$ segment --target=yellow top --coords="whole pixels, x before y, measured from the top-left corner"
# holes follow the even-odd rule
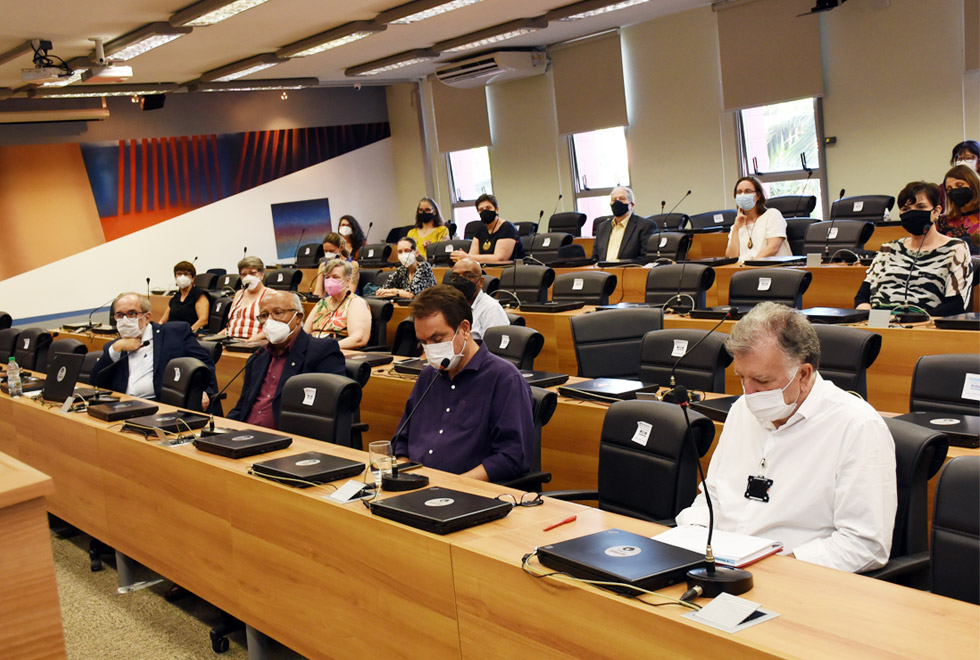
[[[612,220],[610,235],[605,258],[606,261],[618,261],[621,243],[625,233],[625,226],[630,216],[626,216],[622,221],[617,221],[614,217]]]
[[[446,225],[442,225],[431,230],[422,237],[419,228],[414,227],[408,232],[407,236],[415,240],[422,259],[427,259],[428,257],[426,250],[429,245],[433,243],[450,239],[448,227]]]

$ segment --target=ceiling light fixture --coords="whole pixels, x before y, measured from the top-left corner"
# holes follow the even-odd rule
[[[172,41],[192,31],[191,27],[176,27],[164,22],[158,22],[149,24],[110,42],[106,43],[104,47],[105,56],[114,61],[126,61]]]
[[[174,26],[188,26],[192,27],[207,26],[218,23],[264,3],[268,0],[202,0],[174,14],[170,19],[170,24]]]
[[[309,56],[353,42],[387,29],[387,25],[375,23],[370,21],[356,21],[318,34],[286,46],[277,51],[276,55],[281,58],[296,58]]]
[[[41,84],[41,87],[63,87],[67,85],[79,82],[84,74],[90,70],[87,68],[74,68],[71,76],[67,76],[57,81],[47,82]]]
[[[483,0],[416,0],[415,2],[411,2],[381,13],[376,19],[379,23],[400,24],[410,24],[475,4]]]
[[[537,31],[546,28],[548,24],[547,20],[538,18],[513,21],[436,44],[433,48],[443,53],[456,53],[476,49]]]
[[[648,0],[621,0],[617,2],[610,2],[610,0],[588,0],[553,10],[544,16],[549,20],[572,21],[598,16],[610,12],[628,8],[650,1]]]
[[[124,96],[129,97],[137,95],[159,94],[177,91],[180,87],[175,83],[151,83],[149,84],[138,84],[73,86],[58,88],[40,88],[28,90],[27,94],[29,98],[76,98],[114,96]]]
[[[286,61],[278,58],[274,53],[266,53],[238,61],[233,63],[204,73],[199,80],[203,82],[224,82],[233,81],[279,64]]]
[[[319,86],[319,79],[314,77],[288,78],[225,82],[215,82],[209,83],[197,81],[184,85],[189,92],[242,92],[272,90],[292,90],[315,87]]]
[[[349,77],[374,75],[411,66],[439,56],[437,51],[429,49],[416,49],[346,69],[344,74]]]

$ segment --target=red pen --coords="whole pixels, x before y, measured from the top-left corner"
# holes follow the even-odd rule
[[[554,524],[548,526],[543,529],[543,531],[548,531],[563,525],[573,522],[577,519],[577,515],[573,515]]]

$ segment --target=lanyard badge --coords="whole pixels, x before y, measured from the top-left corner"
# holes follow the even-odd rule
[[[769,496],[769,491],[774,481],[765,477],[765,472],[766,462],[764,457],[760,465],[759,475],[755,476],[749,476],[747,480],[747,487],[744,496],[747,499],[768,503],[770,499]]]

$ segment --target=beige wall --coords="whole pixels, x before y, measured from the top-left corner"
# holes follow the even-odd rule
[[[394,159],[395,183],[395,197],[397,201],[398,217],[377,220],[371,238],[372,242],[383,240],[389,229],[395,226],[409,224],[414,221],[414,212],[418,199],[426,194],[429,188],[426,168],[424,136],[420,128],[420,102],[419,86],[414,83],[402,83],[387,87],[387,101]]]

